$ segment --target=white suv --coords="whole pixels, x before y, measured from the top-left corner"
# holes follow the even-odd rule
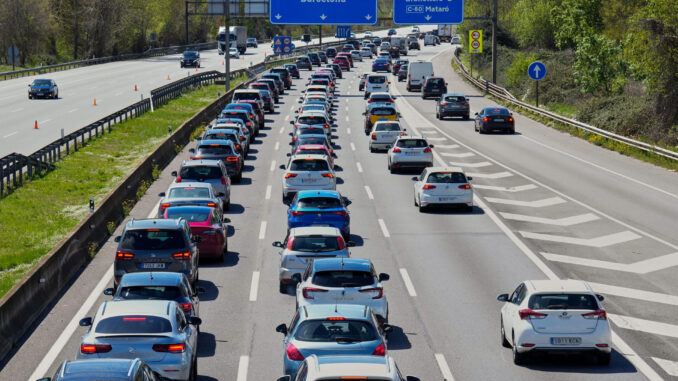
[[[282,177],[283,189],[282,197],[284,202],[294,196],[298,191],[305,190],[336,190],[336,177],[326,155],[298,155],[291,158],[285,172]]]
[[[501,336],[502,344],[513,349],[514,364],[524,364],[530,354],[538,351],[553,352],[589,352],[595,354],[599,365],[609,365],[611,353],[611,334],[606,312],[599,303],[605,298],[596,294],[586,282],[577,280],[529,280],[521,283],[510,296],[506,294],[499,295],[498,300],[505,303],[501,310]]]
[[[388,93],[389,89],[389,82],[386,75],[382,74],[369,74],[366,79],[364,99],[370,98],[370,94],[378,92],[383,92]]]
[[[304,360],[300,366],[294,381],[312,381],[329,380],[352,379],[360,379],[384,381],[420,381],[419,378],[412,376],[403,377],[393,358],[388,355],[384,356],[356,355],[330,355],[324,356],[310,355]],[[277,381],[293,381],[290,375],[279,377]]]

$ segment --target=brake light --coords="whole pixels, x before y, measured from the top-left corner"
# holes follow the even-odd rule
[[[331,173],[322,173],[322,175],[321,173],[322,177],[332,178],[335,176]]]
[[[203,158],[199,156],[198,156],[194,156],[189,159],[194,160],[199,160]]]
[[[371,354],[374,356],[385,356],[386,352],[386,348],[383,342],[374,350],[375,351]]]
[[[373,299],[379,299],[383,297],[383,288],[381,287],[375,287],[373,288],[369,288],[360,290],[359,292],[363,293],[366,292],[377,292],[376,296],[373,296],[372,300]]]
[[[190,312],[192,309],[192,303],[188,302],[189,303],[180,303],[180,306],[184,312]]]
[[[514,121],[512,117],[508,118],[508,120],[509,122],[513,122]]]
[[[240,136],[239,138],[241,141],[245,140],[244,136]]]
[[[373,99],[370,99],[366,102],[368,103],[372,103]]]
[[[423,186],[423,189],[436,189],[436,186],[434,185],[427,184]]]
[[[372,133],[371,135],[371,139],[373,140],[377,140],[376,133]]]
[[[227,157],[226,160],[228,162],[237,162],[238,160],[238,158],[236,157]]]
[[[248,133],[249,130],[245,128],[242,128],[242,133],[244,134]]]
[[[345,248],[345,242],[343,238],[344,237],[338,236],[337,238],[339,249],[340,250],[346,249]]]
[[[185,343],[179,343],[177,344],[154,344],[152,348],[154,351],[159,352],[180,353],[183,353],[185,350]]]
[[[292,217],[296,217],[300,215],[304,214],[307,212],[297,211],[292,211],[290,212]]]
[[[468,106],[470,104],[467,102],[465,102],[460,105],[464,106]]]
[[[303,356],[293,344],[289,343],[286,348],[286,353],[288,358],[293,361],[303,361],[304,357]]]
[[[177,183],[181,183],[181,176],[177,176],[176,181]]]
[[[104,353],[110,352],[112,350],[112,346],[107,344],[99,344],[95,345],[89,344],[81,344],[81,348],[80,349],[81,353],[85,354]]]
[[[185,251],[187,252],[180,252],[172,254],[172,256],[174,259],[183,260],[187,260],[191,258],[191,252],[189,251]]]
[[[227,184],[227,180],[225,176],[222,176],[221,178],[221,182],[224,186],[225,185]]]
[[[461,189],[469,189],[471,188],[469,184],[462,184],[464,185],[459,185],[458,188]]]
[[[286,247],[288,250],[292,250],[293,247],[294,237],[292,237],[288,239]]]
[[[302,290],[302,294],[305,299],[315,299],[308,293],[315,292],[328,292],[328,290],[318,288],[308,287],[304,287]]]
[[[449,102],[441,102],[440,105],[442,106],[446,106],[450,104]]]
[[[548,315],[546,314],[537,312],[530,309],[524,309],[518,311],[521,320],[530,319],[543,319]]]
[[[117,261],[122,260],[131,260],[136,256],[132,253],[121,251],[117,251],[115,260]]]
[[[123,317],[123,321],[146,321],[146,317]]]
[[[343,216],[345,217],[347,214],[347,212],[345,211],[335,211],[331,213],[338,215]]]
[[[326,320],[331,321],[344,321],[345,319],[345,317],[329,317],[327,318],[326,319]]]
[[[285,174],[285,179],[297,177],[297,174],[292,173],[289,173]]]
[[[403,152],[398,148],[397,147],[393,149],[394,154],[395,153],[398,153]]]
[[[423,152],[426,153],[430,153],[431,151],[430,147],[428,147],[424,149]]]
[[[490,120],[486,117],[483,117],[483,121],[486,122]]]
[[[606,311],[602,309],[599,309],[595,311],[590,313],[582,314],[582,316],[586,319],[590,319],[607,320],[607,318]]]
[[[211,207],[216,207],[216,204],[212,202],[208,202],[206,205],[206,206]]]

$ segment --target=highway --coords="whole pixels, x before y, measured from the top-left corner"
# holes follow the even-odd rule
[[[384,288],[390,304],[390,323],[396,327],[388,342],[388,350],[404,373],[426,380],[585,380],[593,378],[608,380],[668,379],[678,375],[678,328],[674,319],[678,310],[678,283],[674,274],[678,245],[674,232],[678,218],[678,175],[600,148],[516,114],[516,135],[480,135],[473,132],[473,121],[435,120],[435,102],[406,91],[403,83],[391,83],[407,131],[425,135],[434,148],[436,163],[462,166],[473,178],[477,204],[472,214],[449,212],[419,213],[412,203],[412,174],[388,174],[384,153],[370,153],[363,127],[364,102],[356,77],[371,65],[363,61],[340,81],[336,133],[339,192],[351,199],[353,256],[372,259],[377,271],[392,275]],[[201,380],[273,380],[282,374],[282,337],[274,327],[292,319],[295,297],[278,293],[278,249],[270,244],[285,237],[287,207],[281,203],[281,165],[287,162],[289,121],[309,72],[304,72],[268,119],[248,158],[242,184],[232,187],[230,251],[224,263],[201,266],[199,286],[207,290],[201,297],[201,325],[198,371]],[[498,293],[511,292],[521,280],[571,278],[586,280],[607,299],[604,303],[615,334],[611,366],[602,368],[586,358],[550,357],[521,367],[513,365],[510,350],[500,346]],[[61,297],[0,372],[0,379],[29,380],[52,374],[61,361],[74,358],[85,329],[76,325],[80,318],[91,315],[106,297],[100,292],[111,284],[111,269],[116,245],[111,240]],[[445,45],[413,53],[408,59],[432,60],[437,74],[447,78],[449,91],[469,94],[472,113],[494,104],[460,79],[450,66],[452,46]],[[165,170],[130,214],[137,219],[151,216],[159,200],[157,193],[164,191],[173,179],[169,174],[189,155],[185,149]]]

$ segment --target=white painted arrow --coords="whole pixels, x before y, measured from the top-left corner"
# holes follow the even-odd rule
[[[426,137],[426,140],[429,141],[443,141],[447,139],[446,137]]]
[[[605,295],[612,295],[620,297],[630,298],[647,302],[660,303],[674,306],[678,306],[678,296],[667,294],[653,292],[642,290],[616,286],[596,283],[587,281],[587,282],[595,292]]]
[[[475,178],[480,178],[497,179],[509,177],[513,176],[513,174],[509,172],[487,173],[477,173],[467,172],[466,174],[467,176],[471,176]]]
[[[475,156],[475,154],[471,152],[466,152],[464,153],[440,153],[441,156],[449,157],[462,158],[470,157]],[[437,146],[437,148],[441,148],[441,146]]]
[[[535,74],[535,77],[538,78],[540,77],[539,74],[541,70],[539,66],[537,65],[536,64],[533,70]]]
[[[550,253],[542,252],[540,254],[550,261],[572,264],[609,270],[619,271],[638,274],[644,274],[665,269],[671,267],[678,266],[678,252],[644,260],[629,264],[583,258]]]
[[[475,184],[477,185],[472,186],[477,189],[490,190],[504,192],[514,193],[523,191],[528,190],[537,189],[537,186],[533,184],[521,185],[523,186],[507,187],[495,186]]]
[[[368,15],[365,16],[366,19],[369,20],[373,17],[372,16],[368,14]]]
[[[478,168],[485,167],[493,165],[492,163],[485,161],[481,162],[473,163],[471,163],[449,162],[450,165],[462,167],[471,168]]]
[[[323,14],[319,17],[323,20],[324,20],[328,17],[324,14]]]
[[[642,237],[630,231],[624,231],[619,233],[615,233],[595,238],[588,239],[555,235],[518,231],[525,238],[546,241],[563,243],[600,248],[622,243],[638,239]]]
[[[430,17],[432,16],[428,15],[424,18],[428,21],[432,18]]]
[[[278,13],[275,17],[278,21],[279,19],[283,17]]]
[[[621,328],[653,334],[678,338],[678,325],[676,325],[632,317],[608,313],[607,316],[616,325]]]
[[[458,144],[452,144],[450,145],[436,145],[436,148],[455,149],[460,147],[459,146]],[[447,155],[445,154],[440,154],[443,155]]]
[[[495,198],[487,197],[486,199],[488,202],[500,204],[514,205],[518,206],[538,208],[551,206],[561,204],[566,202],[565,200],[559,197],[555,197],[534,201],[525,201],[506,199]]]
[[[526,222],[530,222],[550,225],[561,226],[571,226],[575,225],[600,219],[597,215],[590,213],[574,216],[557,219],[537,217],[517,214],[505,213],[500,212],[499,214],[506,219]]]
[[[662,359],[654,357],[651,357],[665,372],[671,376],[676,377],[678,377],[678,362],[669,360]]]

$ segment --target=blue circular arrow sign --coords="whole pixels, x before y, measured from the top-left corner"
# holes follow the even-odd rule
[[[531,79],[536,80],[540,80],[544,78],[547,72],[546,68],[544,64],[538,61],[534,61],[536,62],[531,63],[528,68],[528,74]]]

